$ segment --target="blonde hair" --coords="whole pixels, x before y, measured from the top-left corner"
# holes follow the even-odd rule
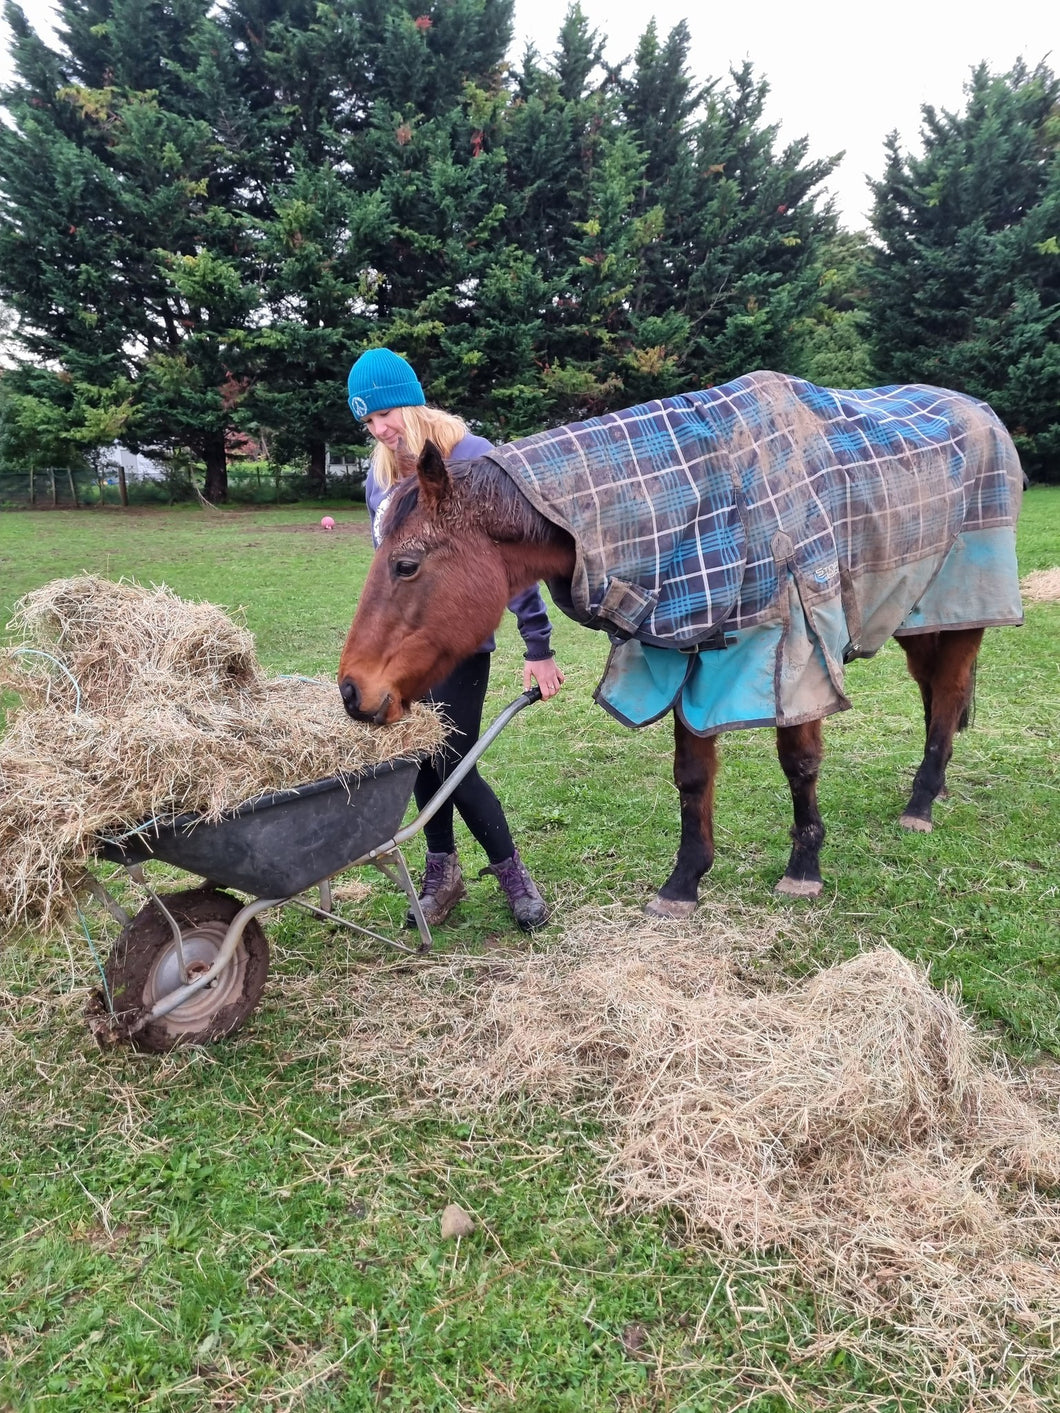
[[[443,458],[448,458],[454,448],[470,431],[462,418],[430,406],[418,405],[400,407],[404,428],[403,448],[396,452],[377,440],[371,454],[371,463],[379,487],[389,488],[410,473],[428,438],[437,446]]]

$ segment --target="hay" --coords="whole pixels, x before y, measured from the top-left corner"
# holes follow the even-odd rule
[[[1022,596],[1029,601],[1042,602],[1053,602],[1060,601],[1060,566],[1044,570],[1032,571],[1023,578],[1020,585]]]
[[[509,960],[452,958],[370,990],[343,1050],[345,1079],[378,1081],[409,1093],[412,1105],[440,1105],[459,1115],[534,1100],[604,1123],[611,1138],[605,1171],[620,1210],[667,1210],[727,1254],[788,1252],[813,1287],[865,1322],[866,1340],[886,1367],[888,1337],[901,1369],[922,1360],[925,1379],[975,1394],[975,1407],[1040,1407],[1032,1386],[1052,1370],[1060,1340],[1060,1126],[1019,1082],[990,1063],[958,1003],[932,988],[924,972],[887,947],[863,954],[794,985],[764,991],[747,980],[756,946],[769,948],[778,926],[765,918],[753,943],[738,927],[664,924],[597,912],[573,925],[557,953]]]
[[[50,583],[21,600],[9,628],[20,641],[0,658],[0,683],[18,693],[23,705],[10,714],[0,754],[0,932],[31,927],[43,932],[66,924],[75,904],[78,885],[99,833],[120,832],[148,819],[165,820],[183,812],[196,812],[211,820],[252,797],[420,751],[432,752],[444,737],[444,724],[433,709],[421,708],[385,731],[353,723],[343,711],[335,685],[300,679],[266,678],[257,662],[252,635],[215,605],[183,601],[168,590],[84,576]]]

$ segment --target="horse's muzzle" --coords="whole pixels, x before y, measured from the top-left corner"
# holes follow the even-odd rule
[[[377,725],[385,724],[391,703],[391,694],[385,694],[379,706],[374,710],[365,709],[362,705],[356,684],[347,677],[339,683],[339,689],[346,712],[354,720]]]

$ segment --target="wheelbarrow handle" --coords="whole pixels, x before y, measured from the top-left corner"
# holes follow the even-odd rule
[[[369,862],[399,847],[421,830],[451,796],[497,736],[519,711],[543,698],[540,688],[536,684],[513,701],[499,713],[440,787],[412,821],[401,829],[388,841],[372,849],[354,863],[358,864]]]

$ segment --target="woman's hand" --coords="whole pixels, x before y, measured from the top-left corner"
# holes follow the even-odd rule
[[[535,679],[544,700],[557,694],[565,679],[563,673],[559,670],[554,657],[534,661],[528,660],[524,662],[523,675],[523,683],[524,691],[529,690]]]

